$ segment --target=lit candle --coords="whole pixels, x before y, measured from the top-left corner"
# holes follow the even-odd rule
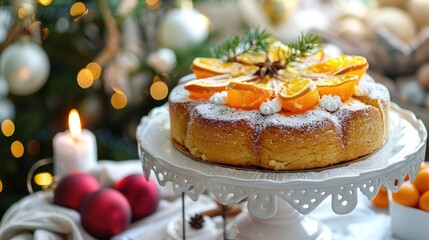
[[[64,132],[57,133],[54,138],[53,141],[54,174],[60,177],[74,171],[88,172],[91,168],[95,167],[97,160],[97,150],[95,137],[93,133],[86,129],[81,129],[81,125],[79,115],[77,111],[74,109],[70,111],[69,118],[69,129]]]

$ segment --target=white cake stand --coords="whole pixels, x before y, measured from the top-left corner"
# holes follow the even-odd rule
[[[196,202],[205,189],[209,191],[223,204],[238,203],[247,198],[247,212],[238,216],[234,222],[229,225],[229,235],[238,239],[303,239],[331,239],[331,234],[328,228],[322,224],[305,216],[318,206],[326,197],[331,197],[333,211],[337,214],[346,214],[352,211],[357,205],[358,189],[370,199],[373,199],[382,183],[393,191],[397,191],[408,173],[413,181],[424,158],[427,132],[422,122],[411,112],[400,108],[396,104],[392,104],[390,115],[390,133],[389,140],[375,153],[367,157],[343,165],[312,171],[296,171],[284,172],[248,170],[206,163],[192,159],[175,148],[170,141],[170,127],[168,110],[166,106],[153,109],[149,115],[142,118],[141,122],[137,129],[137,136],[139,147],[139,152],[145,174],[149,176],[152,170],[160,184],[164,186],[167,182],[171,182],[177,195],[183,192]]]

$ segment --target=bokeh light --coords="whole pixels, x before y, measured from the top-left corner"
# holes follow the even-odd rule
[[[24,152],[24,148],[23,144],[19,141],[14,141],[11,145],[11,151],[12,155],[16,158],[19,158],[23,156]]]
[[[13,122],[9,119],[6,119],[2,122],[1,127],[2,133],[7,137],[9,137],[13,135],[15,131],[15,126]]]
[[[78,74],[77,78],[77,82],[80,87],[84,89],[91,87],[93,83],[94,79],[94,78],[92,74],[89,70],[85,68],[86,69],[81,69]]]
[[[3,184],[0,178],[0,192],[4,191],[3,190]]]
[[[34,140],[30,140],[27,144],[27,152],[32,156],[37,156],[40,152],[40,145],[37,141],[33,139]]]
[[[111,103],[113,107],[113,108],[117,109],[121,109],[125,107],[126,106],[128,101],[127,97],[124,93],[120,92],[116,92],[112,95],[111,99]]]
[[[161,81],[157,81],[152,84],[150,88],[150,95],[156,100],[161,100],[167,97],[168,93],[168,87],[165,83]]]
[[[52,0],[37,0],[38,3],[44,6],[49,6],[52,2]]]
[[[22,8],[19,8],[18,12],[17,13],[19,19],[24,19],[28,14],[26,10]]]
[[[95,80],[99,78],[101,74],[101,70],[102,71],[101,67],[98,63],[94,62],[89,63],[86,67],[86,69],[90,71],[93,76],[93,80]]]
[[[78,17],[85,14],[87,10],[87,9],[84,3],[80,2],[75,2],[70,9],[70,15],[73,17]]]
[[[18,9],[17,14],[19,19],[21,19],[28,18],[33,19],[35,14],[34,15],[35,7],[31,1],[17,1],[18,5],[17,4]]]
[[[160,0],[146,0],[145,2],[149,9],[156,9],[160,7],[160,2],[161,4]]]
[[[51,185],[53,181],[53,178],[51,174],[47,172],[43,172],[36,174],[34,177],[34,182],[38,185],[44,187]]]
[[[86,7],[84,3],[80,2],[75,2],[70,9],[70,15],[73,17],[75,17],[74,21],[78,21],[84,16],[88,13],[88,9]]]
[[[42,31],[42,37],[44,41],[49,35],[49,29],[47,28],[43,28]]]

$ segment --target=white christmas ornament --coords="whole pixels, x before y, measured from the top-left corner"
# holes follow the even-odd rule
[[[2,97],[6,97],[8,94],[8,84],[7,82],[1,74],[0,75],[0,98]]]
[[[174,9],[168,12],[161,23],[158,32],[158,37],[162,47],[168,48],[181,51],[188,49],[193,46],[202,42],[207,38],[209,30],[209,20],[205,16],[201,14],[196,10],[192,8],[180,8],[178,9]]]
[[[46,53],[39,45],[29,42],[21,41],[12,44],[5,49],[0,58],[0,71],[8,82],[10,92],[17,95],[29,95],[38,91],[46,82],[49,75],[50,66],[48,57]]]

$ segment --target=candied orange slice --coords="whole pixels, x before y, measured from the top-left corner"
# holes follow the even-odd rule
[[[244,53],[237,56],[237,61],[243,63],[243,64],[252,65],[256,64],[263,63],[265,62],[267,57],[266,56],[265,54],[256,54]]]
[[[267,55],[271,62],[274,62],[280,60],[282,64],[285,64],[285,60],[288,54],[290,54],[290,50],[288,46],[283,43],[279,41],[275,41],[269,46],[268,50]]]
[[[325,54],[323,50],[321,50],[314,53],[314,54],[309,56],[301,57],[297,59],[300,62],[307,63],[313,63],[319,62],[324,58]]]
[[[191,81],[185,83],[184,88],[190,93],[190,97],[196,99],[208,99],[217,92],[225,91],[230,81],[235,80],[233,81],[240,82],[248,82],[255,81],[259,78],[256,76],[241,76],[236,78],[232,78],[225,75],[226,76],[221,78],[218,76],[208,78],[191,80]]]
[[[266,87],[264,82],[258,83],[239,82],[235,81],[231,81],[227,87],[227,91],[228,105],[235,108],[249,110],[255,109],[259,109],[259,108],[262,103],[271,99],[275,91],[271,88]]]
[[[205,78],[214,76],[222,74],[231,74],[233,77],[245,75],[252,75],[259,69],[257,66],[249,65],[245,65],[240,63],[234,62],[225,62],[220,59],[214,58],[194,58],[192,66],[192,70],[197,78]]]
[[[296,113],[303,112],[315,106],[319,101],[319,95],[315,84],[312,79],[304,78],[293,78],[283,83],[283,84],[279,89],[278,94],[282,102],[282,108],[291,112]]]
[[[336,95],[340,97],[342,101],[346,101],[346,100],[350,99],[354,91],[356,83],[357,83],[359,76],[355,75],[341,75],[339,76],[334,76],[323,78],[318,79],[316,83],[317,87],[320,97],[324,95]]]
[[[358,80],[364,75],[368,67],[368,63],[365,57],[359,56],[347,55],[343,55],[337,57],[329,58],[323,61],[309,66],[303,69],[302,75],[318,75],[322,74],[329,75],[341,75],[345,74],[350,75],[357,75],[359,76]]]

